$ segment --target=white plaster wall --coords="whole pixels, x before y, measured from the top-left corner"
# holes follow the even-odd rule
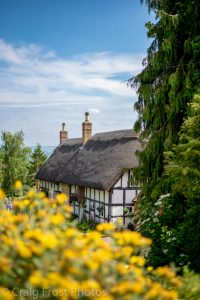
[[[112,199],[112,203],[115,204],[121,204],[119,203],[123,204],[123,190],[113,190]]]
[[[100,191],[100,201],[103,202],[104,202],[104,191]]]
[[[108,191],[105,191],[105,203],[109,203],[109,195]]]
[[[78,206],[75,205],[75,209],[74,213],[77,215],[79,215],[79,210]]]
[[[115,187],[121,187],[121,177],[115,185]]]
[[[79,220],[81,220],[83,218],[84,208],[82,207],[80,207],[79,214]]]
[[[131,219],[127,217],[125,219],[125,226],[128,226],[130,224],[128,223],[132,223]]]
[[[128,187],[128,173],[126,172],[122,177],[122,187],[124,188]]]
[[[74,193],[76,189],[76,186],[72,185],[71,188],[71,193]]]
[[[95,189],[95,198],[92,198],[91,196],[91,198],[96,200],[99,201],[99,190]]]
[[[105,205],[105,218],[108,218],[108,207],[109,206]]]
[[[90,211],[89,210],[89,200],[86,200],[85,204],[86,206],[86,210]]]
[[[94,197],[94,189],[91,189],[91,199],[94,199],[95,195]]]
[[[136,196],[136,191],[134,190],[126,190],[125,193],[126,201],[126,205],[128,203],[132,203],[132,201]]]
[[[123,206],[112,206],[111,210],[112,212],[112,216],[120,216],[118,215],[122,216],[123,214]]]
[[[111,220],[111,222],[116,224],[117,222],[117,218],[116,217],[112,217]]]

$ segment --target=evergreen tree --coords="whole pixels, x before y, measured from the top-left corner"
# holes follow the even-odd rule
[[[30,153],[30,148],[24,146],[24,136],[22,131],[12,134],[9,132],[3,132],[1,137],[3,143],[0,150],[1,154],[1,161],[2,187],[8,196],[12,196],[14,192],[13,189],[14,183],[18,180],[22,181],[23,185],[27,183],[28,167],[28,157]]]
[[[36,174],[40,168],[44,163],[46,161],[47,157],[42,148],[40,144],[37,144],[37,145],[32,153],[30,158],[29,171],[29,176],[30,184],[33,185],[36,183],[38,182],[34,179]]]
[[[198,271],[200,270],[200,192],[200,92],[195,95],[189,107],[189,115],[183,123],[178,145],[174,146],[173,151],[165,153],[166,159],[165,174],[167,174],[171,181],[171,199],[176,199],[181,198],[185,207],[183,217],[183,221],[178,225],[176,229],[179,234],[180,240],[184,241],[182,248],[183,252],[181,257],[184,258],[185,262],[190,263],[192,268]],[[166,210],[165,215],[169,214]],[[173,245],[169,246],[173,248]]]
[[[173,261],[181,264],[187,261],[185,251],[186,241],[182,239],[179,229],[184,224],[188,208],[185,204],[187,196],[183,193],[178,192],[171,195],[172,187],[174,183],[174,178],[164,173],[165,163],[165,152],[172,151],[173,146],[179,143],[179,133],[184,120],[189,112],[188,105],[192,100],[200,85],[200,35],[199,31],[200,25],[200,1],[176,0],[146,0],[149,10],[155,11],[157,19],[156,24],[148,23],[146,25],[148,29],[148,36],[153,39],[152,43],[148,50],[146,59],[144,61],[144,69],[139,75],[130,80],[130,84],[137,89],[138,95],[138,100],[135,104],[135,108],[138,113],[138,119],[135,124],[135,130],[141,133],[141,137],[149,141],[144,151],[139,155],[140,165],[137,171],[137,179],[141,181],[142,189],[140,204],[141,229],[144,234],[153,238],[154,243],[150,254],[151,262],[155,265],[164,264]],[[193,228],[188,228],[188,234],[189,236]],[[168,247],[171,242],[172,247]],[[183,262],[183,256],[186,260]]]

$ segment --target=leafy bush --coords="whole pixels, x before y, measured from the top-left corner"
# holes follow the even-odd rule
[[[83,217],[80,222],[77,223],[77,227],[81,232],[86,233],[90,232],[90,231],[95,229],[95,225],[96,225],[94,221],[86,218],[87,217]]]
[[[101,300],[128,299],[172,299],[177,299],[182,285],[174,270],[166,266],[155,269],[146,265],[145,259],[139,255],[151,245],[151,240],[143,237],[137,232],[128,231],[117,232],[114,225],[110,223],[101,224],[97,225],[96,230],[92,231],[85,235],[76,228],[69,228],[67,222],[71,214],[71,208],[68,204],[66,195],[58,194],[55,199],[47,199],[44,194],[29,190],[27,198],[13,201],[13,211],[8,211],[2,207],[0,211],[0,299],[56,299],[97,299]],[[107,242],[102,238],[102,234],[107,234],[112,238],[112,242]],[[4,193],[0,190],[0,198],[5,198]]]

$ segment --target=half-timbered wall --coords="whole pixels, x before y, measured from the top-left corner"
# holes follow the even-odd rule
[[[63,192],[67,194],[67,190],[68,192],[69,190],[68,185],[64,185],[60,183],[56,183],[47,181],[40,181],[40,187],[41,191],[44,191],[49,198],[51,198],[55,197],[56,194]],[[69,191],[68,193],[69,196]]]
[[[113,187],[110,191],[111,205],[111,216],[110,221],[115,223],[116,222],[118,218],[122,218],[123,224],[123,225],[127,226],[131,221],[127,216],[127,214],[126,210],[130,211],[129,212],[128,214],[133,214],[134,212],[134,200],[137,196],[140,190],[140,187],[136,185],[131,187],[130,183],[130,179],[131,175],[130,171],[127,171],[118,181]]]
[[[73,208],[73,211],[74,215],[78,216],[79,220],[85,215],[88,218],[92,218],[95,222],[99,223],[104,222],[108,222],[109,220],[109,208],[108,210],[109,202],[109,192],[107,191],[97,189],[89,188],[85,188],[85,200],[84,204],[80,204],[78,201],[73,201],[71,204]],[[77,190],[77,186],[72,185],[70,193],[73,197]]]
[[[84,189],[85,200],[82,204],[77,200],[72,200],[74,195],[76,195],[78,190],[78,186],[73,185],[61,184],[45,181],[40,181],[40,186],[41,190],[45,191],[50,198],[61,192],[65,193],[69,195],[71,200],[70,202],[73,209],[73,214],[77,216],[81,220],[83,216],[92,219],[97,223],[106,222],[116,222],[119,218],[123,220],[123,225],[127,226],[131,220],[127,216],[125,209],[129,210],[130,214],[134,212],[134,200],[137,196],[140,190],[139,186],[130,186],[130,171],[128,171],[123,174],[116,184],[109,190],[111,191],[102,190],[86,187]]]
[[[110,191],[106,191],[97,189],[89,188],[85,188],[85,200],[84,205],[78,203],[78,201],[73,201],[72,205],[74,214],[78,216],[80,221],[84,214],[85,216],[94,220],[98,223],[111,221],[115,223],[120,217],[123,221],[123,225],[127,226],[131,220],[127,216],[125,209],[129,210],[130,214],[134,212],[134,200],[137,196],[140,190],[139,186],[130,186],[130,171],[127,171],[118,181],[112,188]],[[70,194],[73,195],[77,190],[77,186],[71,186]]]

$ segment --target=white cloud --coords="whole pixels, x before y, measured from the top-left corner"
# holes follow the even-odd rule
[[[29,45],[20,47],[16,47],[0,39],[0,61],[6,63],[0,69],[0,103],[5,102],[9,103],[26,101],[26,105],[32,104],[38,101],[46,103],[64,101],[68,104],[68,101],[74,101],[84,99],[86,95],[98,95],[103,93],[112,96],[129,97],[134,94],[127,86],[126,80],[131,76],[138,72],[141,68],[141,55],[120,54],[106,53],[108,52],[79,55],[69,59],[57,58],[53,52],[44,52],[42,48],[36,45]]]
[[[65,107],[72,108],[79,117],[89,108],[91,113],[97,117],[103,111],[108,113],[110,119],[115,123],[116,116],[112,116],[114,107],[123,106],[127,111],[131,109],[136,95],[134,91],[127,87],[127,79],[141,71],[144,54],[116,53],[103,52],[99,53],[87,53],[69,58],[63,58],[56,56],[55,52],[45,51],[42,46],[31,44],[27,45],[17,46],[10,44],[3,40],[0,40],[0,118],[4,107],[10,109],[10,117],[12,118],[13,110],[18,109],[27,108],[33,122],[34,122],[34,110],[39,107],[42,111],[46,110],[47,124],[51,119],[50,110],[54,109],[55,115],[59,117],[60,110]],[[18,123],[20,127],[20,112],[19,113]],[[0,130],[5,129],[1,123]],[[49,133],[52,128],[49,123]],[[69,121],[73,122],[68,114]]]
[[[90,108],[88,109],[91,114],[97,115],[101,113],[101,111],[97,108]]]

